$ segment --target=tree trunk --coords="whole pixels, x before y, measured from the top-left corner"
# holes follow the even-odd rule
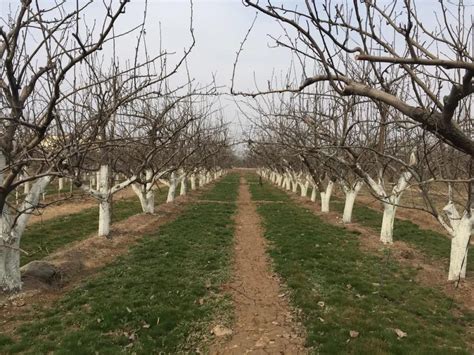
[[[312,187],[311,200],[312,202],[316,202],[317,194],[317,187],[313,185]]]
[[[30,191],[30,181],[26,181],[24,184],[24,191],[23,191],[25,195],[29,193]]]
[[[171,175],[170,180],[170,184],[167,197],[167,203],[170,202],[174,201],[176,192],[177,184],[176,172],[172,172]]]
[[[346,185],[342,186],[345,194],[345,202],[343,216],[343,223],[351,223],[352,217],[352,213],[355,201],[356,198],[359,191],[362,186],[362,182],[358,182],[351,188]]]
[[[183,176],[181,180],[180,189],[180,196],[185,196],[187,193],[187,187],[186,176]]]
[[[380,238],[381,242],[385,244],[393,244],[393,235],[394,223],[396,211],[398,200],[394,204],[389,202],[383,202],[384,209],[381,229]]]
[[[301,192],[301,197],[306,197],[308,192],[309,184],[310,183],[307,182],[300,184]]]
[[[451,226],[450,234],[452,235],[451,246],[448,280],[453,281],[465,278],[466,273],[468,249],[473,226],[474,224],[474,216],[472,216],[472,212],[465,211],[462,217],[461,217],[453,203],[450,201],[443,209],[449,219]]]
[[[110,209],[110,200],[108,197],[99,201],[99,221],[98,236],[101,237],[103,236],[106,237],[109,235],[110,231],[111,216]]]
[[[452,239],[451,244],[450,262],[448,280],[452,281],[465,278],[466,274],[467,261],[468,249],[470,238],[473,226],[472,218],[468,218],[467,213],[460,221],[456,229],[454,238]]]
[[[132,184],[132,188],[138,197],[139,198],[143,213],[150,214],[154,214],[154,196],[155,198],[153,187],[154,183],[153,176],[153,172],[150,170],[146,170],[145,174],[146,182],[142,184],[138,184],[136,183]]]
[[[101,178],[101,176],[100,178],[102,171],[101,172],[102,168],[102,165],[99,170],[99,171],[96,172],[96,176],[95,180],[96,184],[96,190],[100,191]]]
[[[98,189],[102,197],[99,201],[99,224],[98,233],[99,237],[105,236],[106,237],[109,235],[110,231],[111,215],[109,187],[109,165],[101,165],[99,171],[96,176],[97,181]]]
[[[196,178],[195,174],[191,174],[190,178],[190,182],[191,190],[196,190]]]
[[[345,197],[345,202],[343,214],[343,223],[351,223],[352,215],[353,208],[357,193],[357,192],[353,190],[350,190],[346,192]]]
[[[298,183],[294,180],[291,180],[292,192],[296,194],[297,192],[298,187]]]
[[[22,205],[19,209],[20,216],[16,220],[16,224],[12,226],[14,218],[10,214],[8,207],[5,205],[2,213],[0,217],[0,231],[1,235],[0,242],[0,289],[9,292],[16,291],[21,289],[20,256],[20,241],[33,210],[37,207],[41,193],[42,193],[51,180],[51,177],[46,176],[36,180],[32,186]],[[5,166],[5,160],[0,159],[0,165]],[[1,175],[0,180],[4,180]]]
[[[327,187],[326,186],[326,191],[321,193],[321,212],[325,213],[329,212],[330,208],[330,200],[333,188],[334,183],[333,181],[329,181]]]

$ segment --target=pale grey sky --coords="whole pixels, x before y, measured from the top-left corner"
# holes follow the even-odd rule
[[[221,90],[228,93],[235,56],[240,44],[253,20],[255,13],[253,9],[245,7],[240,0],[194,0],[194,9],[193,26],[195,30],[196,44],[188,60],[191,76],[202,84],[209,83],[214,74],[218,85],[228,87]],[[273,41],[266,35],[270,33],[276,36],[283,34],[281,28],[274,20],[260,14],[240,59],[237,72],[236,89],[243,91],[255,91],[254,78],[260,87],[264,87],[274,71],[278,75],[287,72],[292,57],[289,50],[269,48]],[[148,0],[147,41],[149,50],[156,54],[159,47],[159,29],[161,23],[162,37],[162,47],[171,52],[176,52],[176,58],[180,57],[185,47],[189,46],[191,40],[189,32],[190,8],[189,0]],[[133,0],[128,4],[126,14],[121,17],[117,26],[117,31],[128,29],[141,22],[145,0]],[[416,0],[417,8],[426,21],[434,21],[433,11],[438,7],[438,0]],[[121,58],[129,58],[133,56],[135,34],[117,42],[117,51]],[[233,132],[238,132],[237,108],[230,97],[225,97],[221,100],[225,106],[226,119],[233,123]],[[102,0],[96,0],[87,13],[88,21],[104,14]],[[19,0],[0,0],[0,17],[4,17],[8,12],[9,7],[18,5]],[[274,3],[284,2],[286,6],[303,5],[303,0],[275,0]],[[183,82],[186,74],[182,69],[180,74],[174,80]],[[38,0],[40,4],[52,4],[56,0]],[[76,0],[67,0],[67,6],[75,6]],[[86,0],[79,0],[81,4]],[[384,0],[388,3],[393,0]],[[464,1],[468,3],[474,0]]]

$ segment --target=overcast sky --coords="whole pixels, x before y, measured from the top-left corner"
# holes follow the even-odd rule
[[[194,7],[193,26],[195,31],[196,45],[189,58],[189,66],[192,77],[202,83],[209,83],[214,74],[218,85],[227,86],[220,91],[228,93],[231,81],[233,65],[237,51],[255,16],[255,11],[242,5],[241,0],[194,0]],[[273,71],[277,73],[286,73],[292,56],[287,50],[270,48],[272,41],[268,38],[267,33],[280,32],[279,25],[273,20],[260,15],[246,45],[239,62],[236,79],[236,88],[243,91],[253,91],[255,87],[254,77],[259,85],[265,86]],[[148,43],[158,45],[158,27],[161,23],[163,47],[170,51],[182,53],[184,47],[188,46],[191,40],[189,31],[190,7],[188,0],[149,0],[148,5],[148,26],[147,35]],[[226,107],[225,112],[227,121],[232,122],[234,132],[240,130],[237,114],[238,110],[231,97],[223,97],[222,102]],[[142,6],[134,5],[132,0],[129,13],[124,22],[137,20],[141,15]]]
[[[195,31],[196,45],[188,60],[191,76],[201,84],[209,83],[214,74],[218,85],[225,86],[221,91],[228,94],[236,52],[255,16],[255,11],[244,6],[241,0],[194,0],[193,26]],[[280,26],[272,19],[260,14],[240,59],[237,71],[236,89],[242,91],[255,91],[254,78],[260,87],[264,87],[274,71],[278,76],[287,71],[291,61],[291,53],[285,49],[268,48],[273,42],[268,36],[269,32],[277,36],[282,33]],[[177,59],[191,42],[189,30],[190,12],[190,0],[148,0],[147,35],[148,50],[156,54],[159,47],[159,30],[161,25],[162,42],[161,46],[170,52],[176,52]],[[126,14],[121,17],[117,26],[117,31],[128,29],[141,22],[145,0],[133,0],[128,4]],[[228,96],[222,99],[225,108],[226,120],[232,122],[234,133],[239,131],[238,110],[232,99]],[[419,12],[423,14],[426,21],[434,21],[433,11],[439,6],[437,0],[416,0]],[[133,37],[117,42],[117,53],[124,58],[129,58],[133,55],[134,45]],[[96,0],[87,12],[88,22],[97,16],[104,16],[102,0]],[[7,14],[10,5],[17,6],[20,0],[0,0],[0,13],[3,18]],[[286,7],[292,7],[304,1],[283,0]],[[186,72],[183,70],[174,80],[184,82]],[[54,0],[39,0],[40,4],[52,4]],[[67,0],[67,6],[75,6],[75,0]],[[86,0],[80,0],[81,4]]]

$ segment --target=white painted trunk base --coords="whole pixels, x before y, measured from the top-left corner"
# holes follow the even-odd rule
[[[384,244],[393,244],[393,235],[394,223],[396,211],[396,206],[390,203],[383,203],[384,209],[381,229],[380,236],[380,241]]]
[[[187,184],[186,177],[183,177],[181,181],[180,188],[180,196],[185,196],[187,193]]]
[[[317,190],[316,186],[313,186],[311,196],[311,198],[310,198],[312,202],[316,202],[317,196]]]
[[[345,197],[345,202],[343,214],[343,223],[351,223],[353,207],[357,195],[357,191],[351,190],[346,192]]]
[[[51,177],[47,176],[37,179],[33,184],[20,208],[21,214],[16,219],[16,223],[13,227],[14,219],[10,214],[8,206],[4,206],[3,212],[0,217],[0,290],[11,292],[11,291],[21,290],[20,256],[20,241],[26,227],[28,221],[34,210],[38,205],[39,200],[42,193],[51,180]],[[3,180],[3,176],[0,176],[0,180]]]
[[[177,181],[176,174],[173,172],[171,175],[170,179],[170,183],[168,193],[166,202],[169,203],[169,202],[173,202],[175,198],[177,185]]]
[[[466,278],[467,261],[468,249],[473,226],[472,218],[468,217],[467,212],[459,221],[456,225],[454,232],[454,236],[451,241],[451,247],[448,280],[453,281]]]
[[[325,192],[321,192],[321,212],[325,213],[329,212],[330,208],[330,200],[333,188],[334,182],[330,180],[327,186]]]

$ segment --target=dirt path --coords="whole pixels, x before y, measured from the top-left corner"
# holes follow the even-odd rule
[[[271,271],[271,267],[266,254],[266,244],[255,205],[252,201],[248,185],[243,177],[241,177],[238,201],[238,212],[236,216],[235,251],[233,278],[227,288],[232,296],[235,309],[235,323],[232,330],[231,338],[224,342],[215,343],[211,348],[211,354],[305,354],[304,339],[301,333],[300,327],[294,319],[292,312],[276,277]]]

